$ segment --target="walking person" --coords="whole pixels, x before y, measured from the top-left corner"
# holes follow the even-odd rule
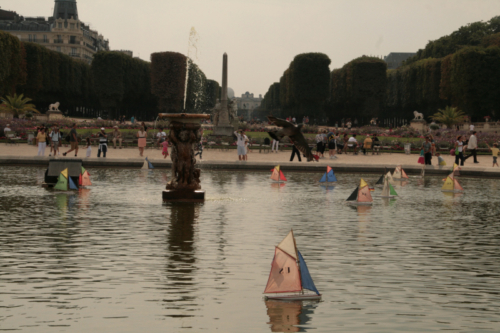
[[[41,128],[37,135],[38,149],[38,156],[44,156],[45,151],[46,147],[46,137],[45,128]]]
[[[293,161],[295,157],[296,154],[300,163],[301,161],[300,151],[296,148],[296,147],[293,141],[290,138],[290,140],[292,144],[292,153],[290,159],[290,161]]]
[[[455,143],[455,164],[459,165],[459,159],[460,161],[460,165],[463,166],[464,164],[465,159],[463,153],[463,143],[462,136],[459,135]],[[457,152],[458,150],[458,154]]]
[[[336,145],[336,139],[338,138],[334,130],[332,128],[328,134],[327,132],[327,135],[326,139],[328,144],[329,154],[329,158],[332,159],[337,159],[337,156],[335,156],[337,148]]]
[[[272,142],[272,150],[270,151],[277,153],[278,153],[279,147],[279,140],[273,139]]]
[[[107,150],[107,146],[108,140],[107,135],[105,132],[105,128],[103,127],[99,133],[99,144],[97,157],[99,158],[102,151],[104,159],[106,156]]]
[[[493,163],[492,167],[496,166],[499,167],[499,164],[497,162],[498,155],[499,153],[498,144],[496,143],[493,144],[493,147],[490,147],[487,142],[486,144],[492,153],[493,161]]]
[[[324,157],[324,137],[322,131],[323,130],[319,130],[317,135],[315,139],[316,139],[316,147],[317,153],[320,158],[323,157]]]
[[[87,137],[86,140],[86,145],[87,143],[86,150],[86,157],[91,157],[91,152],[92,150],[91,145],[91,141],[89,137]]]
[[[202,160],[203,148],[203,129],[200,129],[200,140],[197,146],[197,150],[198,150],[195,154],[195,156],[200,156],[200,160]]]
[[[425,137],[425,142],[423,142],[422,147],[424,154],[425,165],[432,165],[431,161],[432,157],[432,145],[430,141],[428,136]]]
[[[138,146],[141,158],[143,156],[144,148],[145,147],[147,142],[147,137],[146,139],[147,134],[145,131],[143,126],[141,126],[140,131],[138,131],[136,135],[138,139]]]
[[[61,134],[58,127],[56,125],[53,130],[50,134],[51,146],[51,152],[48,153],[50,157],[51,155],[52,150],[54,152],[54,156],[59,155],[59,144],[62,138]]]
[[[166,159],[168,155],[169,157],[168,146],[169,148],[168,141],[166,140],[161,143],[161,144],[163,148],[162,150],[162,154],[164,157],[164,159]]]
[[[248,137],[245,135],[243,130],[239,130],[239,132],[235,131],[234,134],[236,135],[237,139],[237,151],[239,160],[247,161],[246,142],[248,141]]]
[[[76,128],[77,127],[76,123],[74,123],[71,130],[69,135],[70,139],[70,150],[62,154],[65,156],[70,152],[74,150],[75,150],[75,157],[77,156],[78,150],[78,142]]]
[[[478,149],[477,142],[476,131],[473,131],[468,141],[467,148],[467,149],[471,151],[471,154],[466,157],[465,156],[465,160],[472,156],[474,157],[474,163],[479,163],[477,160],[477,147]]]
[[[157,134],[157,146],[161,146],[164,141],[166,140],[167,136],[162,127],[161,128],[160,126],[159,131]]]
[[[121,132],[120,131],[118,128],[118,126],[114,126],[113,129],[114,129],[112,133],[113,137],[112,141],[113,143],[114,149],[116,149],[116,143],[118,140],[119,144],[119,149],[122,149],[122,141],[123,141]]]

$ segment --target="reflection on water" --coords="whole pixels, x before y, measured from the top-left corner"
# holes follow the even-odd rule
[[[302,327],[312,318],[310,317],[318,303],[316,302],[288,301],[266,300],[265,302],[267,309],[267,315],[269,316],[269,320],[268,324],[270,325],[271,332],[303,332],[306,330]]]
[[[341,332],[415,332],[445,330],[465,332],[497,331],[500,318],[499,267],[496,263],[500,254],[500,208],[498,197],[500,181],[460,178],[465,194],[441,193],[442,177],[427,177],[419,184],[417,177],[397,184],[398,197],[392,199],[378,198],[381,187],[375,189],[373,206],[345,206],[345,200],[359,183],[360,175],[337,174],[338,182],[331,186],[318,185],[319,174],[287,172],[287,183],[272,183],[268,173],[209,171],[202,172],[202,184],[208,195],[204,204],[162,204],[161,194],[170,173],[166,170],[91,170],[93,187],[64,193],[41,188],[44,169],[3,167],[0,171],[0,330],[16,330],[30,332],[80,332],[84,331],[127,332],[201,331],[238,332],[292,331]],[[316,285],[323,295],[323,301],[312,304],[261,300],[268,276],[274,247],[292,227]],[[362,175],[369,185],[373,185],[380,175]]]

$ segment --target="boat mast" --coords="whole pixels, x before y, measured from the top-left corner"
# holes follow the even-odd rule
[[[301,275],[300,262],[297,247],[296,245],[296,241],[293,233],[293,229],[291,229],[292,236],[294,244],[294,246],[296,257],[296,263],[298,267],[300,283],[301,285],[301,293],[304,294],[304,293],[302,285]]]

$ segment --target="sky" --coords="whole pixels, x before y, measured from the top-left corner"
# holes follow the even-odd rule
[[[135,56],[148,61],[153,52],[173,51],[191,55],[207,77],[221,83],[222,73],[222,56],[225,51],[228,55],[228,86],[233,88],[237,97],[246,92],[264,95],[271,84],[278,81],[296,55],[309,52],[324,52],[331,60],[330,70],[341,67],[351,60],[363,55],[385,56],[392,52],[414,52],[426,46],[427,42],[449,34],[461,26],[478,21],[487,21],[500,13],[500,1],[495,0],[281,0],[77,0],[80,20],[88,24],[110,41],[111,50],[132,50]],[[52,16],[54,0],[0,0],[0,7],[5,10],[12,10],[23,16]],[[197,33],[196,52],[189,45],[189,35],[193,26]]]

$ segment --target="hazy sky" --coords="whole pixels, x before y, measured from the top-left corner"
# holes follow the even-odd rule
[[[465,24],[481,20],[486,21],[500,14],[500,0],[495,0],[270,0],[78,0],[79,18],[110,40],[111,49],[128,49],[134,51],[134,55],[149,61],[151,52],[174,51],[187,54],[189,33],[193,26],[199,34],[197,63],[208,77],[221,83],[222,54],[227,51],[229,58],[229,84],[238,96],[247,91],[264,95],[270,85],[277,82],[295,55],[307,52],[321,52],[327,54],[332,62],[329,69],[338,68],[353,59],[362,55],[386,55],[392,52],[413,52],[425,46],[427,42],[448,34]],[[1,9],[13,10],[24,16],[52,16],[54,0],[0,0]]]

